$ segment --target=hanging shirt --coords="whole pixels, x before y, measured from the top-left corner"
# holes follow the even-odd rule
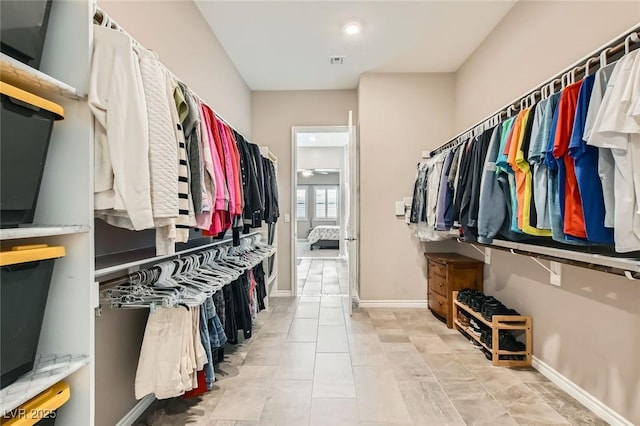
[[[95,119],[95,148],[94,152],[95,174],[94,196],[96,216],[113,225],[135,230],[154,228],[149,169],[149,139],[145,97],[138,61],[133,51],[131,38],[123,33],[94,24],[94,39],[91,72],[89,84],[88,104]],[[116,79],[112,77],[117,74],[120,78]]]
[[[558,120],[553,149],[553,155],[558,161],[558,190],[561,214],[563,222],[563,232],[568,235],[579,238],[586,238],[586,231],[577,181],[575,176],[574,159],[567,154],[576,112],[578,95],[583,81],[579,81],[566,87],[560,99],[558,106]]]
[[[608,228],[614,228],[615,201],[614,192],[615,162],[610,148],[599,147],[598,152],[597,169],[603,192],[605,213],[604,222],[604,226]],[[596,72],[594,85],[588,108],[583,138],[587,143],[588,148],[590,146],[589,141],[593,132],[593,126],[602,102],[609,79],[616,65],[615,63],[606,66],[600,69]]]
[[[496,126],[491,137],[483,169],[483,173],[481,181],[480,198],[478,217],[478,242],[486,244],[490,244],[502,226],[506,216],[506,206],[503,191],[499,188],[496,173],[496,161],[500,147],[501,141],[501,136],[504,131],[505,125],[505,121]]]
[[[507,169],[512,208],[511,215],[511,230],[514,232],[522,232],[518,225],[518,215],[521,210],[518,201],[517,187],[515,165],[515,155],[518,146],[521,142],[526,122],[527,122],[530,109],[526,109],[517,115],[511,134],[505,146],[505,150],[504,154],[507,155],[507,162],[509,166]]]
[[[598,173],[598,147],[588,146],[583,138],[587,114],[596,76],[592,75],[585,77],[579,93],[574,125],[569,146],[569,154],[575,161],[575,171],[584,218],[587,240],[594,243],[613,244],[613,229],[604,227],[605,208],[601,182]]]
[[[567,236],[564,232],[564,214],[563,209],[564,203],[564,172],[560,175],[560,171],[565,169],[563,161],[557,161],[553,153],[556,138],[556,134],[558,127],[558,121],[560,113],[560,101],[564,93],[564,89],[560,94],[560,99],[555,109],[549,135],[549,141],[545,153],[545,163],[548,169],[548,191],[549,195],[548,202],[549,214],[553,240],[562,243],[574,245],[588,245],[587,241],[572,237]]]
[[[619,60],[608,82],[604,97],[593,127],[593,132],[588,144],[600,147],[611,148],[615,163],[615,194],[614,235],[616,252],[626,252],[640,250],[640,215],[638,207],[638,192],[640,188],[636,187],[637,176],[640,160],[640,114],[636,114],[634,101],[640,94],[638,71],[639,51],[635,50]]]
[[[536,128],[532,129],[532,140],[529,151],[529,162],[533,167],[532,177],[533,181],[532,186],[533,186],[537,224],[535,226],[536,228],[550,230],[551,226],[549,212],[548,173],[548,167],[545,161],[545,151],[549,141],[550,131],[555,110],[560,97],[560,93],[555,93],[540,103],[538,110],[543,109],[540,126],[536,132]]]
[[[535,210],[535,197],[532,185],[532,173],[527,157],[530,147],[534,126],[540,128],[542,119],[538,112],[541,108],[541,105],[536,105],[529,110],[521,140],[515,154],[515,161],[517,182],[518,206],[518,227],[526,234],[537,236],[551,236],[551,230],[537,229],[537,213]],[[535,116],[539,117],[538,121],[536,124]]]
[[[445,219],[445,215],[447,208],[447,200],[451,201],[451,194],[450,196],[451,189],[448,183],[448,178],[449,174],[455,154],[455,149],[452,149],[447,152],[442,172],[438,193],[438,198],[436,214],[436,230],[441,231],[445,231],[449,229],[446,224]]]
[[[524,166],[519,165],[518,157],[522,147],[526,130],[529,124],[532,108],[527,108],[519,114],[517,119],[512,142],[509,147],[508,162],[513,171],[515,187],[514,188],[517,208],[516,211],[515,223],[512,223],[512,229],[514,224],[518,230],[523,230],[523,214],[526,180],[526,174],[523,169]]]

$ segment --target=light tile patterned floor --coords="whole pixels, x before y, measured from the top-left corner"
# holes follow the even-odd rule
[[[158,403],[139,425],[268,426],[444,425],[607,425],[605,423],[534,370],[521,371],[492,366],[488,360],[458,333],[448,329],[425,309],[357,309],[351,317],[345,314],[346,297],[324,292],[325,284],[340,286],[344,271],[334,262],[314,260],[308,267],[300,297],[273,299],[269,311],[261,312],[255,325],[253,338],[227,350],[227,361],[217,370],[214,390],[202,397]],[[309,282],[313,291],[306,292]]]

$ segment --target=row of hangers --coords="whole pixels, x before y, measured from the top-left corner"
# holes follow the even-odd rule
[[[117,31],[121,32],[127,35],[135,46],[144,47],[133,37],[126,31],[105,12],[97,6],[96,8],[93,19],[94,24],[102,26]],[[210,107],[218,119],[220,120],[243,137],[248,143],[250,139],[247,138],[239,132],[226,120],[222,117]],[[162,63],[163,68],[171,75],[173,79],[184,84],[188,87],[188,86],[163,64]],[[208,105],[205,101],[190,88],[188,88],[190,92],[201,104]],[[273,162],[273,159],[266,157]]]
[[[260,235],[251,238],[243,239],[238,247],[224,246],[206,250],[159,263],[149,268],[131,273],[123,279],[112,280],[116,283],[109,285],[100,292],[101,303],[109,305],[112,309],[131,309],[148,308],[154,311],[159,307],[173,307],[181,305],[193,307],[202,305],[206,299],[237,279],[248,270],[253,268],[275,253],[275,248],[260,241]]]
[[[640,44],[640,33],[635,31],[625,37],[624,41],[614,46],[603,49],[598,56],[588,58],[583,65],[580,65],[568,71],[560,76],[543,85],[529,94],[521,98],[519,102],[514,103],[487,119],[454,138],[454,139],[431,152],[431,156],[450,148],[454,148],[465,142],[478,136],[488,129],[492,128],[499,124],[504,119],[511,117],[518,112],[530,107],[540,100],[548,98],[559,90],[561,91],[568,86],[578,81],[578,76],[585,77],[608,65],[610,60],[618,54],[622,52],[626,55],[632,50],[632,44]]]

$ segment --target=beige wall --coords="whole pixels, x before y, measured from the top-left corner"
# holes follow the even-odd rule
[[[362,75],[359,84],[360,186],[360,257],[361,262],[360,295],[361,300],[426,300],[426,293],[423,249],[412,236],[403,218],[394,215],[394,203],[412,195],[417,162],[423,150],[436,147],[453,131],[454,91],[454,74],[367,73]],[[432,248],[438,244],[429,244]]]
[[[158,53],[161,61],[176,75],[236,129],[247,138],[251,138],[251,124],[250,113],[251,93],[248,87],[193,1],[187,0],[148,1],[144,0],[98,0],[99,5],[119,24],[130,34],[146,47]]]
[[[277,224],[278,242],[278,286],[280,290],[289,290],[291,281],[291,237],[295,218],[291,208],[291,195],[292,181],[291,177],[292,163],[291,153],[292,147],[291,126],[344,126],[348,124],[348,111],[352,110],[357,118],[358,98],[355,90],[337,90],[335,91],[257,91],[252,93],[252,118],[253,142],[262,145],[268,145],[278,158],[278,169],[277,173],[281,216]],[[285,223],[284,218],[285,214],[292,214],[291,223]]]
[[[251,94],[248,88],[192,1],[108,1],[100,0],[99,5],[117,22],[144,46],[157,52],[162,62],[245,136],[249,137],[251,132]],[[114,426],[136,403],[133,392],[136,368],[148,311],[112,311],[105,307],[103,315],[96,319],[96,426]]]
[[[640,21],[640,1],[519,1],[456,73],[456,133],[474,124],[580,59]]]
[[[549,285],[549,274],[528,258],[495,251],[490,266],[485,266],[485,291],[533,318],[534,355],[621,414],[634,424],[640,424],[640,303],[640,285],[624,278],[572,267],[563,267],[563,284],[560,288]],[[456,74],[456,132],[461,131],[576,61],[640,21],[640,2],[519,2]],[[475,250],[458,244],[458,250],[470,256],[479,257]]]

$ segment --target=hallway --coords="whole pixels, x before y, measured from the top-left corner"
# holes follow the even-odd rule
[[[297,271],[298,287],[297,289],[298,295],[307,295],[311,296],[326,295],[342,295],[346,296],[348,293],[348,266],[345,260],[335,260],[317,259],[298,259]]]
[[[214,390],[202,397],[158,403],[159,408],[138,425],[280,426],[431,425],[526,425],[602,425],[606,424],[534,370],[521,371],[491,366],[484,356],[458,333],[448,329],[425,309],[357,309],[351,318],[345,311],[346,297],[322,292],[335,290],[340,274],[338,265],[313,260],[300,298],[272,298],[270,309],[259,314],[254,326],[254,337],[236,346],[227,346],[226,361],[217,369]]]

